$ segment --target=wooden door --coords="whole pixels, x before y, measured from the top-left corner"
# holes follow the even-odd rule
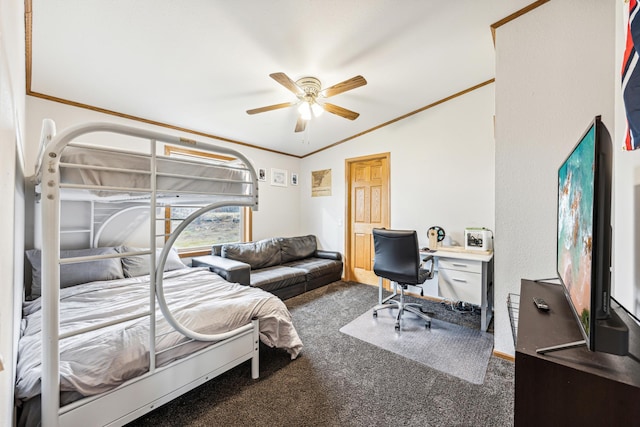
[[[347,160],[346,165],[348,189],[347,196],[347,251],[348,256],[346,264],[347,280],[374,285],[378,285],[378,279],[373,270],[374,248],[372,234],[372,228],[389,227],[389,153]]]

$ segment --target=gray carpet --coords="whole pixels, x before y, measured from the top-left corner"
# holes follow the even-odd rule
[[[338,330],[377,303],[377,288],[356,283],[336,282],[285,301],[292,314],[293,321],[305,346],[297,359],[291,361],[285,351],[260,345],[260,378],[252,381],[249,361],[238,366],[133,422],[131,426],[256,426],[264,427],[299,426],[355,427],[364,426],[481,426],[504,427],[513,426],[514,364],[494,356],[490,357],[483,384],[474,384],[369,344],[343,333]],[[434,312],[435,319],[479,329],[480,317],[477,313],[456,313],[437,303],[432,303],[427,309]]]
[[[443,321],[433,318],[429,330],[425,326],[425,321],[410,313],[403,314],[400,331],[395,329],[395,319],[398,309],[387,309],[379,310],[375,318],[371,309],[340,329],[344,333],[376,346],[395,353],[425,365],[475,384],[482,384],[493,347],[493,334]]]

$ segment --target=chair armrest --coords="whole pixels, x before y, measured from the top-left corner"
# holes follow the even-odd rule
[[[197,257],[192,258],[192,267],[200,267],[204,266],[209,267],[210,271],[216,273],[229,282],[235,283],[239,283],[243,285],[250,285],[250,274],[251,268],[249,264],[243,262],[212,255]]]
[[[430,268],[428,269],[423,269],[422,266],[425,264],[421,264],[421,268],[422,269],[429,272],[429,279],[433,277],[434,269],[434,259],[433,255],[429,255],[422,259],[422,263],[431,262]]]
[[[422,262],[426,262],[431,261],[433,264],[433,255],[427,255],[426,257],[422,259]]]
[[[339,261],[341,261],[341,255],[340,253],[336,251],[316,250],[313,257],[328,259]]]

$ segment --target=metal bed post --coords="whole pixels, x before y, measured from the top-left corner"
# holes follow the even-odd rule
[[[92,200],[90,203],[90,220],[89,243],[89,247],[97,247],[97,245],[98,241],[94,242],[95,230],[95,201]]]
[[[42,267],[42,328],[43,340],[41,353],[42,361],[42,381],[41,394],[48,397],[42,400],[42,427],[58,426],[59,396],[60,381],[59,376],[59,308],[60,288],[59,284],[60,276],[60,206],[58,156],[54,151],[47,151],[43,174],[41,207],[43,220],[46,218],[51,227],[42,227],[42,250],[57,256],[42,256]]]
[[[156,367],[156,350],[155,346],[156,340],[156,321],[155,298],[155,292],[156,284],[155,280],[156,262],[156,243],[157,225],[155,219],[157,215],[156,197],[157,183],[156,146],[156,139],[150,139],[151,163],[151,174],[150,178],[151,194],[149,209],[149,237],[150,243],[149,247],[151,252],[149,260],[150,279],[149,300],[150,313],[149,320],[149,373],[154,372]]]

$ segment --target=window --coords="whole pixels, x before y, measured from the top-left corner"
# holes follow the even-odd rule
[[[192,256],[210,253],[212,244],[245,241],[251,240],[251,209],[246,207],[230,206],[212,210],[200,216],[188,225],[175,242],[175,246],[182,256]],[[185,149],[185,148],[166,145],[165,150],[165,155],[197,158],[202,159],[212,159],[227,161],[235,160],[234,158],[201,151]],[[167,207],[165,211],[166,225],[166,234],[170,233],[178,227],[182,220],[198,209],[189,207]]]

